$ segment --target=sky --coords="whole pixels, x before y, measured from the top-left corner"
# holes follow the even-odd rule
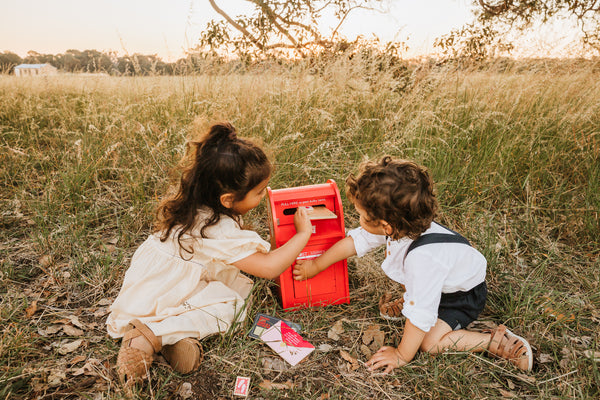
[[[30,50],[46,54],[64,53],[68,49],[84,50],[115,51],[120,55],[139,53],[144,54],[156,54],[165,61],[171,62],[185,56],[185,51],[195,45],[200,33],[209,20],[221,18],[212,8],[207,0],[0,0],[0,52],[11,51],[25,57]],[[352,41],[358,34],[367,37],[377,36],[384,42],[392,40],[404,42],[409,46],[406,58],[434,53],[433,40],[472,20],[471,0],[387,0],[389,11],[385,13],[359,10],[344,22],[342,33]],[[542,54],[561,51],[561,43],[565,41],[565,27],[559,26],[535,30],[534,35],[522,40],[524,47],[541,49]],[[216,0],[217,4],[232,16],[236,16],[249,9],[246,0]],[[332,19],[323,29],[332,28],[336,24]]]
[[[117,51],[120,55],[137,53],[156,54],[166,61],[173,61],[184,56],[185,50],[194,46],[201,31],[211,19],[222,19],[205,0],[0,0],[0,51],[11,51],[23,57],[31,50],[46,54],[64,53],[67,49],[110,51]],[[361,10],[353,15],[344,23],[342,33],[352,40],[358,35],[369,37],[375,35],[384,41],[395,40],[407,42],[412,55],[431,53],[433,40],[470,20],[471,16],[468,0],[390,0],[387,14]],[[248,9],[244,0],[216,0],[217,5],[234,16]],[[335,26],[333,19],[327,27]]]

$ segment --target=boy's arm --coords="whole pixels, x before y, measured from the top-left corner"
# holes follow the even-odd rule
[[[297,233],[282,246],[268,253],[263,253],[257,252],[232,264],[244,272],[254,276],[270,279],[276,278],[282,273],[294,262],[296,258],[308,242],[312,233],[312,226],[305,207],[298,207],[294,217],[294,223]]]
[[[313,277],[327,268],[331,265],[337,262],[345,259],[356,254],[353,237],[347,236],[336,243],[324,253],[317,258],[306,260],[297,260],[293,270],[294,280],[305,280]]]
[[[365,364],[370,367],[369,370],[375,370],[379,368],[386,367],[383,373],[389,373],[394,369],[405,365],[412,361],[420,346],[426,334],[426,332],[418,328],[407,319],[405,324],[404,333],[400,344],[398,348],[386,346],[381,347]]]

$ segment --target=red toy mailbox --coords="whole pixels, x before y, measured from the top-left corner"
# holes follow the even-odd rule
[[[293,222],[294,214],[298,206],[312,207],[314,211],[311,216],[313,232],[308,243],[297,259],[305,259],[314,258],[322,254],[335,243],[345,237],[345,231],[343,213],[340,193],[334,180],[329,180],[324,184],[313,185],[273,190],[267,187],[271,242],[272,248],[277,248],[289,240],[296,232]],[[292,265],[277,278],[278,287],[283,309],[295,307],[322,306],[332,304],[349,303],[349,291],[347,265],[347,261],[343,260],[334,264],[311,279],[300,281],[293,280]]]

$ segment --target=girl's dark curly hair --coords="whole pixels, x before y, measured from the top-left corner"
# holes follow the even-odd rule
[[[213,124],[206,135],[198,141],[189,142],[185,159],[187,163],[183,166],[179,186],[175,194],[163,200],[158,206],[154,228],[155,233],[161,232],[161,241],[165,241],[175,229],[177,233],[177,239],[180,245],[182,236],[194,228],[199,208],[209,209],[211,213],[200,229],[200,236],[205,238],[205,231],[208,227],[216,224],[222,215],[227,215],[240,223],[239,216],[231,209],[221,205],[221,194],[232,193],[236,202],[242,200],[247,193],[271,175],[272,165],[261,148],[249,140],[237,137],[236,129],[228,122]],[[193,249],[184,249],[191,253]]]
[[[433,181],[426,169],[411,161],[393,159],[389,156],[385,156],[377,163],[371,161],[361,164],[357,178],[351,175],[346,179],[346,189],[348,197],[368,214],[369,219],[375,221],[384,219],[392,228],[391,238],[396,240],[406,236],[414,240],[429,227],[436,214],[438,206],[435,194]]]

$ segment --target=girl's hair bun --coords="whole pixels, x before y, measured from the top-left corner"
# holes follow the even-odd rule
[[[217,145],[222,143],[233,142],[237,140],[237,133],[235,127],[228,122],[223,122],[212,125],[204,141],[206,145],[207,144]]]

